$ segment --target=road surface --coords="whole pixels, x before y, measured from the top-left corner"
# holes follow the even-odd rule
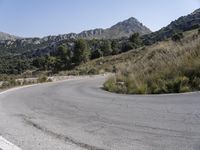
[[[20,89],[13,90],[0,94],[0,135],[24,150],[77,150],[82,149],[97,150],[101,149],[104,150],[200,150],[200,93],[177,94],[167,95],[144,96],[124,95],[114,94],[101,90],[102,84],[106,77],[100,76],[95,77],[61,82],[43,84]]]

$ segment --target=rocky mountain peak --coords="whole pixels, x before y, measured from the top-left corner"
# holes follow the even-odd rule
[[[131,24],[140,23],[136,18],[132,17],[128,18],[128,19],[123,21],[123,22],[120,23],[124,24]]]
[[[151,33],[151,30],[145,26],[135,18],[133,17],[132,17],[128,19],[118,23],[110,28],[109,30],[111,30],[113,34],[114,32],[116,33],[123,37],[127,37],[134,33],[138,32],[141,35],[147,34]],[[117,37],[119,37],[116,34],[114,35]]]

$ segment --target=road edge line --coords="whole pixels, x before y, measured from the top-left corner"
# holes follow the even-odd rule
[[[0,150],[2,149],[3,150],[23,150],[14,144],[10,142],[1,136],[0,137]]]

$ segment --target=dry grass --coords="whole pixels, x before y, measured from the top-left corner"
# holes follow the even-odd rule
[[[176,43],[169,40],[168,41],[160,42],[148,47],[142,49],[138,52],[130,59],[116,65],[117,71],[118,69],[116,76],[108,80],[104,85],[105,89],[109,91],[121,93],[139,94],[156,93],[188,92],[186,91],[200,90],[200,37],[196,35],[196,31],[191,31],[186,33],[185,32],[185,37],[181,43]]]
[[[112,92],[123,93],[137,94],[159,93],[163,93],[184,92],[191,91],[200,90],[200,35],[198,35],[198,30],[192,30],[184,33],[184,39],[180,42],[174,42],[169,39],[166,41],[158,42],[153,45],[149,46],[145,46],[141,48],[117,55],[97,59],[81,65],[76,68],[76,69],[69,72],[62,72],[69,75],[91,74],[96,74],[106,72],[115,72],[117,75],[109,79],[104,85],[105,89]]]
[[[151,46],[145,46],[141,48],[117,55],[113,56],[108,56],[106,57],[93,60],[81,65],[76,67],[73,71],[69,72],[69,71],[66,73],[79,74],[84,73],[86,74],[91,71],[91,75],[94,72],[98,74],[100,72],[111,72],[116,71],[123,70],[123,68],[126,68],[127,72],[131,70],[130,66],[132,67],[133,63],[135,65],[133,66],[138,66],[139,70],[141,70],[141,67],[146,68],[146,65],[151,65],[148,63],[152,63],[153,60],[148,60],[150,59],[158,56],[159,59],[164,59],[162,58],[163,56],[165,61],[169,60],[165,57],[165,55],[169,55],[170,59],[176,58],[178,56],[174,56],[172,55],[177,55],[179,54],[174,54],[173,51],[175,49],[182,49],[182,50],[178,52],[180,53],[185,50],[181,48],[185,45],[186,49],[191,46],[187,43],[195,44],[195,40],[191,42],[191,39],[199,32],[196,30],[192,30],[194,31],[189,31],[185,33],[185,37],[182,42],[183,44],[179,43],[175,43],[170,40],[162,42],[157,43]],[[146,59],[149,61],[145,64]],[[65,74],[65,71],[61,73]],[[196,36],[195,39],[197,39]],[[128,64],[128,69],[127,67]]]

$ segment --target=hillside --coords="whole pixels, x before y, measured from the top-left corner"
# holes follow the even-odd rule
[[[134,49],[127,52],[112,56],[108,56],[103,58],[99,58],[88,62],[79,66],[78,66],[71,72],[67,71],[67,73],[86,73],[94,71],[94,72],[98,73],[99,71],[102,72],[107,72],[120,71],[122,66],[124,66],[127,71],[130,69],[128,66],[133,65],[137,62],[148,64],[149,62],[148,58],[152,57],[157,54],[162,53],[164,54],[166,49],[166,55],[168,55],[167,51],[168,52],[170,52],[172,56],[176,51],[174,51],[175,48],[182,47],[188,47],[192,48],[194,45],[194,41],[196,46],[198,47],[199,43],[197,42],[200,40],[200,36],[197,29],[193,30],[184,32],[184,39],[182,39],[182,42],[175,42],[170,39],[153,44],[149,46],[143,46],[137,49]],[[172,57],[165,56],[169,63],[171,58]],[[184,52],[185,49],[180,50],[182,51],[178,51],[178,54],[182,52]],[[138,70],[141,70],[139,69],[144,65],[140,66],[138,65]],[[200,52],[200,49],[195,49],[195,51]],[[157,64],[160,65],[163,61],[161,58],[161,62]],[[141,69],[143,72],[144,70]]]
[[[150,44],[155,43],[155,42],[164,40],[170,37],[174,34],[178,32],[182,32],[187,31],[193,29],[199,28],[200,26],[200,9],[197,9],[192,13],[188,15],[184,16],[181,17],[176,20],[171,22],[168,26],[164,27],[161,29],[155,32],[149,33],[151,34],[145,35],[143,37],[144,41],[146,44]]]
[[[160,42],[151,46],[147,46],[139,49],[136,51],[131,51],[127,53],[114,57],[110,57],[105,60],[100,64],[104,64],[98,67],[99,70],[110,70],[116,72],[116,75],[108,80],[104,85],[105,89],[112,92],[134,94],[150,94],[173,93],[186,92],[200,90],[200,33],[196,30],[188,31],[184,33],[185,38],[180,42],[174,42],[170,40],[166,41]],[[90,68],[89,66],[94,66],[99,63],[99,60],[87,66],[83,66],[78,68],[80,70],[86,68]]]
[[[200,29],[193,30],[184,32],[184,38],[179,42],[175,42],[170,39],[165,40],[157,43],[150,46],[144,46],[135,50],[128,51],[128,52],[113,56],[109,56],[102,58],[97,59],[81,65],[75,68],[74,70],[65,72],[60,72],[60,74],[95,74],[107,72],[113,72],[117,74],[115,75],[105,82],[104,87],[107,91],[128,94],[150,94],[173,93],[186,92],[200,90]]]

